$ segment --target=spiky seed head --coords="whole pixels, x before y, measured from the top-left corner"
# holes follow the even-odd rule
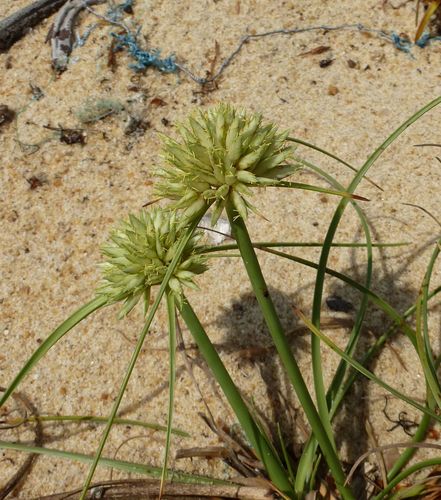
[[[280,133],[273,124],[263,125],[261,114],[247,114],[225,104],[221,104],[207,111],[199,111],[189,118],[188,123],[179,127],[180,136],[177,141],[165,136],[163,152],[164,165],[157,173],[160,179],[156,186],[156,193],[161,197],[174,200],[173,208],[184,209],[184,214],[188,219],[214,202],[212,225],[216,223],[226,204],[230,200],[240,215],[246,220],[249,209],[256,211],[245,196],[250,196],[249,186],[262,186],[275,185],[281,179],[293,173],[298,168],[287,163],[295,147],[285,147],[287,132]]]
[[[169,266],[186,231],[186,227],[182,224],[181,217],[171,210],[157,207],[150,210],[142,210],[137,216],[131,215],[110,233],[109,242],[102,247],[102,253],[107,260],[101,264],[103,279],[96,293],[106,297],[109,304],[121,301],[125,301],[118,317],[126,316],[142,297],[146,314],[149,305],[150,291],[152,286],[161,284]],[[193,288],[197,288],[193,278],[207,269],[205,257],[196,253],[198,242],[202,235],[201,231],[196,231],[187,243],[169,282],[169,287],[176,297],[178,304],[182,302],[182,287],[187,286]]]

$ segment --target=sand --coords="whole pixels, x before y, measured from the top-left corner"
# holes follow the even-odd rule
[[[1,127],[0,253],[0,386],[7,386],[28,357],[58,324],[92,297],[99,278],[100,247],[116,222],[152,199],[153,167],[160,163],[160,134],[175,135],[175,125],[196,108],[227,102],[258,112],[295,136],[323,147],[359,167],[392,131],[425,104],[439,95],[441,81],[440,42],[405,53],[382,37],[352,30],[318,31],[268,37],[248,42],[211,89],[204,89],[185,74],[163,74],[153,68],[139,75],[127,66],[131,61],[127,53],[117,53],[115,69],[107,67],[112,27],[101,22],[83,46],[74,50],[68,70],[57,78],[51,69],[50,48],[44,41],[52,19],[48,19],[0,57],[0,101],[18,112],[17,121]],[[218,46],[217,68],[244,35],[286,28],[359,23],[371,28],[414,35],[415,2],[350,1],[268,2],[251,0],[184,2],[135,0],[133,16],[125,19],[141,26],[141,43],[175,56],[179,62],[201,77],[209,71]],[[436,108],[411,127],[381,157],[368,174],[384,191],[363,180],[357,192],[371,200],[363,204],[376,242],[410,242],[409,246],[374,251],[374,289],[402,313],[414,302],[440,227],[423,212],[402,203],[419,204],[439,218],[440,167],[437,147],[415,147],[415,143],[438,143],[441,108]],[[202,292],[188,292],[190,300],[238,385],[262,415],[272,421],[281,421],[293,443],[305,442],[305,420],[270,347],[249,360],[245,348],[271,345],[239,259],[213,261],[208,272],[198,280]],[[139,308],[125,320],[117,321],[115,306],[94,314],[60,341],[17,389],[42,414],[107,416],[110,410],[143,323]],[[256,240],[322,241],[339,199],[305,191],[258,191],[253,200],[268,220],[251,215],[249,229]],[[121,406],[120,416],[165,425],[167,418],[168,370],[166,315],[162,308],[148,336]],[[310,313],[315,272],[264,253],[259,258],[288,332],[292,332],[293,348],[312,392],[308,333],[301,329],[292,311],[293,304]],[[173,438],[171,465],[177,469],[227,478],[235,473],[219,460],[173,459],[176,449],[221,444],[198,414],[208,413],[180,355],[178,359],[174,425],[191,433],[191,438]],[[364,430],[368,419],[380,444],[409,440],[401,427],[389,432],[392,425],[382,412],[386,391],[365,381],[356,387],[337,425],[339,446],[350,463],[373,444]],[[88,467],[75,461],[41,456],[14,498],[30,498],[80,487]],[[424,397],[424,379],[415,354],[401,333],[370,367],[384,380],[413,397]],[[165,434],[127,426],[116,426],[105,449],[105,456],[161,466]],[[94,454],[102,427],[90,424],[44,425],[44,447]],[[214,417],[232,425],[236,419],[207,374],[208,370],[195,350],[189,349],[196,379]],[[367,253],[362,249],[333,249],[328,265],[363,281]],[[89,125],[81,125],[76,114],[89,99],[111,99],[123,105],[126,110]],[[302,148],[298,154],[317,164],[347,185],[353,173],[336,163]],[[358,220],[349,208],[335,239],[344,242],[364,241]],[[44,126],[85,129],[87,144],[64,144]],[[0,485],[7,481],[25,458],[19,452],[2,451]],[[366,322],[365,343],[383,332],[389,321],[373,307]],[[324,297],[335,293],[357,305],[360,297],[338,281],[329,278]],[[34,440],[33,427],[0,432],[1,440]],[[409,419],[421,417],[404,403],[390,400],[387,411],[392,420],[405,410]],[[129,114],[148,121],[147,129],[126,136]],[[439,308],[434,307],[430,325],[435,350],[439,350]],[[0,4],[0,19],[29,2],[22,0]],[[336,366],[337,357],[324,348],[324,364],[327,380]],[[126,473],[99,468],[94,480],[128,477]],[[355,313],[334,313],[324,305],[323,320],[353,318]],[[339,344],[347,339],[349,329],[325,330]],[[297,249],[294,254],[317,261],[319,249]],[[321,183],[314,175],[303,172],[295,177],[299,182]],[[98,21],[90,14],[81,16],[79,31]],[[33,99],[30,84],[40,88],[45,97]],[[331,48],[324,53],[304,54],[323,45]],[[283,409],[283,402],[291,407],[290,419]],[[436,269],[432,284],[438,284],[440,276]],[[185,341],[191,349],[191,337],[184,331]],[[16,411],[16,403],[10,401],[7,409]]]

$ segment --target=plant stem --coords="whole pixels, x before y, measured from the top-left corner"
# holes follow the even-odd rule
[[[393,395],[417,409],[423,413],[429,415],[438,422],[441,422],[441,417],[437,413],[426,406],[426,407],[387,384],[354,359],[349,356],[334,343],[330,338],[325,335],[308,320],[300,311],[296,311],[299,317],[307,326],[313,334],[317,336],[336,353],[359,372],[369,379],[385,389]]]
[[[0,440],[0,449],[6,449],[42,455],[54,458],[59,462],[59,459],[65,459],[72,460],[87,464],[92,463],[95,458],[88,455],[50,448],[46,448],[13,442],[8,442]],[[126,473],[133,474],[144,475],[155,478],[159,478],[162,470],[160,467],[153,467],[146,464],[101,457],[99,461],[100,466],[122,471]],[[235,484],[233,480],[225,480],[213,478],[192,473],[184,473],[175,470],[173,473],[173,479],[177,482],[184,482],[188,484],[195,484],[228,485]],[[72,498],[72,496],[67,497],[63,492],[62,498]],[[59,494],[56,498],[60,498]],[[128,498],[127,496],[122,498]]]
[[[227,203],[227,211],[233,234],[236,240],[256,297],[278,353],[310,424],[313,432],[323,453],[343,499],[354,499],[353,495],[349,488],[344,486],[345,476],[340,462],[332,442],[329,438],[313,402],[296,361],[291,351],[291,347],[286,337],[271,298],[244,221],[235,211],[231,203]]]
[[[164,483],[167,477],[167,467],[171,441],[172,422],[173,418],[174,406],[175,382],[176,370],[176,319],[175,302],[174,295],[169,288],[166,293],[168,322],[169,340],[169,399],[167,425],[166,438],[165,453],[159,493],[159,497],[162,497],[164,490]]]
[[[440,249],[441,240],[438,240],[436,244],[428,265],[421,287],[421,292],[418,298],[417,315],[417,324],[416,332],[418,352],[428,385],[431,390],[434,399],[439,409],[441,409],[441,388],[438,378],[429,337],[428,314],[428,299],[430,282],[436,260],[440,254],[441,248]],[[423,333],[421,336],[420,325],[422,322]],[[422,321],[418,321],[419,315]]]
[[[324,393],[325,391],[323,380],[319,374],[321,370],[320,344],[315,342],[313,338],[312,343],[312,350],[313,360],[318,366],[317,370],[313,367],[313,372],[315,376],[316,390],[317,397],[320,416],[325,415],[324,421],[328,426],[328,435],[331,430],[332,412],[332,406],[334,401],[334,397],[340,392],[341,396],[345,395],[340,390],[342,386],[348,366],[342,359],[341,359],[325,397]],[[313,484],[315,478],[311,471],[316,470],[321,458],[316,456],[317,441],[312,435],[304,448],[299,464],[296,482],[296,491],[303,491],[305,483]],[[350,337],[345,349],[346,354],[352,355],[355,350],[359,339],[364,318],[368,304],[368,295],[364,294]],[[370,287],[372,275],[372,244],[369,227],[363,212],[356,202],[352,202],[354,208],[359,218],[366,237],[367,262],[365,284],[366,288]],[[302,161],[303,164],[329,182],[335,189],[344,190],[344,187],[339,183],[330,175],[318,167],[306,161]],[[317,465],[313,467],[313,459]],[[336,405],[335,410],[339,407]]]
[[[31,415],[24,418],[14,418],[5,420],[5,424],[9,426],[17,426],[29,423],[39,422],[74,423],[82,424],[83,423],[92,423],[101,424],[107,422],[107,418],[90,415],[43,415],[33,416]],[[141,427],[157,431],[165,432],[168,427],[161,425],[132,419],[116,418],[114,420],[114,424],[129,426]],[[177,429],[172,429],[172,433],[179,436],[188,438],[192,436],[183,430]]]
[[[186,299],[185,299],[180,309],[180,313],[190,331],[202,354],[234,411],[247,437],[255,451],[258,458],[262,461],[269,476],[279,490],[293,499],[293,487],[289,481],[287,472],[283,467],[280,460],[267,437],[256,423],[251,414],[239,391],[230,376],[194,311]]]

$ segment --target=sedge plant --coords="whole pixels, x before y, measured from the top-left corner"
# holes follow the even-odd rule
[[[158,181],[154,190],[169,205],[146,209],[137,214],[132,214],[111,232],[108,243],[103,247],[102,281],[97,288],[95,298],[82,307],[63,323],[40,345],[3,394],[0,405],[4,404],[22,380],[52,347],[79,322],[102,307],[120,303],[119,318],[123,319],[141,301],[144,309],[144,324],[111,410],[94,457],[72,454],[70,458],[90,462],[90,468],[80,497],[85,499],[97,466],[112,466],[148,474],[161,479],[160,494],[165,490],[168,478],[168,457],[171,438],[175,379],[176,317],[181,316],[221,388],[257,457],[261,462],[275,490],[284,498],[302,498],[314,488],[319,461],[323,458],[342,499],[356,498],[346,477],[333,432],[332,421],[358,372],[419,410],[424,416],[418,439],[422,440],[431,418],[439,421],[439,384],[427,330],[427,304],[440,290],[429,291],[430,274],[437,255],[433,257],[417,304],[402,316],[383,299],[371,291],[373,245],[365,216],[355,201],[365,199],[353,193],[369,169],[389,145],[413,122],[440,102],[440,97],[427,105],[403,124],[371,155],[346,189],[322,170],[296,156],[295,142],[311,147],[353,168],[334,155],[300,140],[295,140],[272,124],[265,124],[260,114],[249,114],[223,103],[207,111],[198,111],[179,127],[177,138],[164,137],[163,163],[156,171]],[[197,277],[208,270],[209,254],[217,250],[202,244],[202,234],[197,225],[208,210],[214,225],[225,210],[231,226],[234,244],[223,246],[225,250],[238,250],[269,332],[292,389],[296,393],[311,430],[311,435],[297,466],[293,467],[281,437],[282,450],[274,442],[231,377],[185,294],[186,289],[198,290]],[[121,422],[116,415],[154,316],[163,299],[167,310],[170,354],[169,405],[166,432],[164,465],[161,471],[149,467],[131,469],[125,464],[103,458],[102,453],[113,424]],[[276,250],[274,246],[295,246],[292,242],[272,244],[252,242],[246,225],[251,212],[260,216],[258,208],[251,201],[254,189],[262,187],[300,189],[322,192],[342,197],[323,243],[319,264]],[[255,250],[263,250],[317,269],[312,318],[308,319],[300,310],[296,312],[312,332],[312,357],[316,402],[312,398],[274,305]],[[428,388],[426,405],[421,404],[385,383],[365,366],[398,327],[407,335],[420,357]],[[341,349],[320,331],[320,305],[322,301],[324,277],[330,274],[361,292],[363,298],[351,336],[345,349]],[[356,210],[365,233],[368,262],[366,283],[362,284],[326,266],[338,225],[349,202]],[[353,355],[360,336],[368,302],[373,302],[389,316],[394,324],[359,361]],[[330,387],[326,390],[322,375],[321,343],[325,343],[342,358]],[[302,166],[309,167],[331,184],[329,188],[287,181]],[[389,480],[393,482],[406,475],[401,471],[414,451],[404,452]],[[44,449],[27,447],[0,442],[1,447],[45,453]],[[415,331],[405,320],[416,311],[419,326]],[[189,476],[173,475],[183,481],[189,481]],[[197,477],[195,481],[210,482],[209,478]],[[156,287],[154,300],[150,293]]]

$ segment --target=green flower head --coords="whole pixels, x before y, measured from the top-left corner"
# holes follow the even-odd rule
[[[144,302],[144,312],[148,310],[151,286],[161,284],[186,230],[176,212],[158,207],[151,210],[143,210],[138,216],[130,215],[128,220],[121,222],[119,227],[111,233],[109,243],[102,247],[102,252],[106,259],[101,265],[104,280],[97,290],[97,295],[103,295],[108,299],[108,303],[124,301],[123,307],[119,314],[120,318],[128,314],[142,297]],[[168,284],[179,304],[182,299],[182,287],[187,286],[193,288],[198,288],[193,280],[194,276],[203,272],[207,269],[205,257],[196,253],[197,244],[203,233],[197,230],[187,243]]]
[[[189,118],[188,124],[179,126],[180,139],[176,140],[166,137],[164,143],[164,155],[165,165],[157,172],[160,180],[156,186],[156,193],[161,197],[174,200],[174,208],[184,209],[184,215],[190,219],[196,214],[213,203],[212,225],[217,221],[227,202],[231,201],[239,214],[246,220],[248,209],[255,210],[246,197],[251,195],[250,186],[263,186],[274,185],[279,180],[294,172],[297,168],[286,163],[295,148],[284,146],[288,132],[279,133],[273,124],[262,125],[262,117],[258,114],[248,115],[243,111],[238,111],[228,105],[221,104],[206,112],[200,111]]]

